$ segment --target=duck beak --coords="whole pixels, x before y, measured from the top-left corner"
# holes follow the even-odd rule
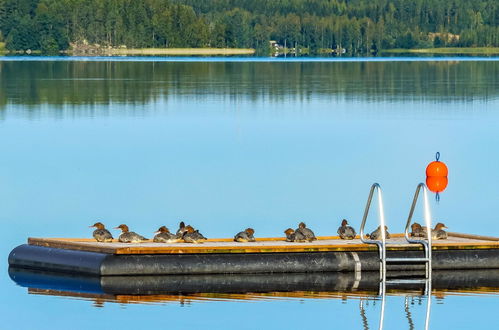
[[[93,226],[89,226],[89,228],[95,227]]]
[[[157,231],[153,232],[153,234],[159,234],[160,232],[161,231]]]
[[[119,227],[115,227],[112,229],[122,229]]]

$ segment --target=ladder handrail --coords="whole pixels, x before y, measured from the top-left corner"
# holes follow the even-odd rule
[[[368,244],[375,244],[378,246],[380,266],[380,279],[383,281],[386,277],[386,242],[385,225],[384,212],[381,187],[378,183],[374,183],[371,187],[365,209],[364,214],[360,228],[360,238],[363,243]],[[364,229],[369,212],[373,196],[375,191],[379,192],[378,193],[378,200],[379,218],[381,234],[381,241],[379,240],[365,239]]]
[[[411,206],[405,228],[404,237],[409,243],[422,244],[425,252],[425,256],[428,260],[426,271],[426,277],[431,279],[432,257],[432,238],[431,217],[427,191],[429,191],[424,183],[419,183],[417,186]],[[427,234],[426,238],[416,239],[411,239],[409,235],[409,229],[410,225],[421,189],[423,192],[423,208],[425,225]]]
[[[424,205],[424,213],[425,227],[427,228],[428,238],[431,245],[431,216],[429,213],[429,204],[427,198],[427,189],[425,183],[419,183],[416,189],[413,200],[408,217],[405,228],[405,237],[408,242],[414,243],[418,243],[422,240],[415,240],[410,238],[409,233],[409,229],[410,225],[418,199],[420,190],[423,189]]]
[[[369,212],[375,189],[378,193],[378,197],[380,218],[380,225],[382,229],[384,229],[385,223],[383,206],[382,197],[381,186],[377,183],[373,183],[370,189],[370,191],[366,205],[363,217],[360,228],[360,238],[363,243],[370,244],[379,244],[380,241],[378,240],[365,239],[364,229]],[[382,242],[385,243],[386,239],[385,234],[385,230],[381,230],[382,238]]]

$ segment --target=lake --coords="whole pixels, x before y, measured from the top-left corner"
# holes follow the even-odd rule
[[[166,58],[53,58],[0,57],[0,193],[3,234],[0,251],[4,258],[0,271],[2,329],[101,329],[149,327],[229,329],[328,327],[355,329],[377,329],[383,302],[376,289],[352,292],[342,290],[232,293],[217,292],[139,297],[132,295],[94,297],[90,294],[48,290],[41,284],[33,290],[18,285],[9,277],[7,257],[12,248],[25,242],[28,237],[92,237],[88,226],[99,220],[111,228],[123,223],[147,237],[162,224],[174,229],[180,220],[187,220],[209,237],[229,237],[251,225],[257,237],[283,237],[283,230],[303,221],[319,235],[334,235],[343,217],[358,229],[371,183],[379,182],[383,190],[387,223],[391,231],[402,233],[417,183],[425,181],[425,168],[438,151],[449,168],[449,184],[437,203],[434,193],[430,197],[433,221],[445,222],[450,231],[499,236],[499,149],[499,58],[408,58],[333,60]],[[493,288],[484,291],[438,290],[432,295],[429,328],[487,328],[494,321],[499,299]],[[419,289],[401,292],[389,291],[385,299],[384,324],[386,329],[423,328],[428,300]],[[338,281],[335,274],[309,279],[327,287]],[[368,217],[368,230],[377,226],[375,215]],[[294,283],[295,277],[283,276],[282,283]],[[499,270],[488,274],[499,280]],[[415,217],[420,220],[422,213],[418,208]]]

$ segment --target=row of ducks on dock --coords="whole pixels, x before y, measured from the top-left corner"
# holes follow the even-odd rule
[[[341,239],[354,239],[356,235],[355,229],[353,227],[349,226],[347,220],[344,219],[340,227],[337,232]],[[447,233],[444,229],[448,228],[442,223],[437,223],[434,229],[431,229],[431,237],[433,240],[442,239],[447,239]],[[416,238],[427,238],[427,231],[426,227],[422,227],[419,223],[413,223],[411,226],[411,231],[410,236]],[[375,240],[382,240],[382,235],[381,226],[378,226],[376,230],[371,233],[366,235],[368,239]],[[390,239],[391,237],[388,231],[388,227],[384,225],[385,231],[385,239]]]
[[[207,238],[202,235],[199,231],[181,221],[179,225],[179,228],[175,234],[171,233],[166,226],[161,226],[154,234],[153,242],[164,243],[177,243],[181,242],[188,243],[203,243]],[[286,241],[293,242],[303,242],[317,240],[312,230],[306,228],[305,223],[301,222],[296,230],[290,228],[285,231],[287,237]],[[128,225],[122,224],[114,228],[122,231],[117,240],[123,243],[138,243],[150,240],[143,236],[129,230]],[[88,227],[96,228],[93,233],[93,237],[99,242],[112,242],[113,238],[112,234],[106,229],[103,223],[98,222]],[[254,228],[248,228],[234,235],[234,241],[239,242],[255,242],[254,232]]]
[[[341,239],[353,239],[357,236],[354,228],[348,225],[347,220],[343,219],[341,225],[338,229],[337,233]],[[447,239],[447,232],[443,229],[448,229],[444,224],[439,222],[436,225],[434,229],[431,229],[431,238],[435,240],[440,239]],[[410,236],[417,238],[427,238],[427,229],[418,223],[413,223],[411,226],[411,231]],[[378,226],[376,230],[369,234],[367,234],[367,238],[374,240],[382,240],[382,235],[381,226]],[[384,225],[385,233],[385,239],[390,239],[391,237],[388,231],[388,227]]]
[[[179,225],[179,228],[175,234],[171,233],[166,226],[161,226],[154,234],[153,242],[164,243],[177,243],[181,242],[188,243],[202,243],[207,240],[199,231],[181,221]],[[284,231],[287,242],[311,242],[317,239],[313,231],[307,227],[304,222],[300,222],[296,230],[289,228]],[[150,240],[134,232],[129,231],[128,225],[123,224],[114,228],[122,231],[118,239],[119,242],[126,243],[137,243]],[[100,221],[91,226],[96,228],[93,233],[93,237],[99,242],[112,242],[113,236]],[[348,221],[344,218],[337,232],[341,239],[353,240],[356,236],[356,232],[354,228],[348,225]],[[234,235],[234,242],[255,242],[254,229],[248,228]],[[432,239],[447,239],[446,226],[442,223],[438,223],[431,231],[431,235]],[[411,224],[411,231],[410,236],[417,238],[427,238],[427,230],[418,223]],[[366,237],[372,240],[379,240],[382,238],[381,225]],[[390,239],[390,235],[387,226],[385,226],[385,239]]]
[[[163,243],[175,243],[179,242],[192,243],[201,243],[207,240],[205,237],[191,226],[187,224],[187,227],[183,221],[179,223],[179,228],[175,234],[171,233],[167,227],[163,226],[156,231],[153,240],[154,242]],[[138,243],[150,240],[141,235],[129,230],[129,226],[122,224],[113,229],[120,229],[121,233],[118,238],[118,241],[124,243]],[[96,228],[93,233],[93,237],[99,242],[112,242],[113,238],[112,234],[109,232],[101,222],[98,222],[91,226],[90,227]]]

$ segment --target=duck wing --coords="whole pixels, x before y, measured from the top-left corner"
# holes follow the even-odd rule
[[[141,235],[134,232],[130,232],[130,236],[132,240],[148,240],[148,239]]]
[[[302,241],[306,240],[307,237],[300,231],[295,231],[294,236],[294,241]]]
[[[158,233],[160,234],[156,234],[153,239],[153,242],[158,242],[162,243],[166,242],[166,238],[164,237],[163,233]]]
[[[344,230],[344,236],[348,238],[355,238],[356,234],[356,232],[354,228],[350,226],[347,226]]]
[[[199,232],[199,230],[197,230],[194,232],[198,235],[195,235],[199,238],[197,239],[207,239],[206,237]]]
[[[104,237],[109,239],[113,239],[113,237],[111,233],[106,229],[101,230],[103,231],[103,233]]]
[[[243,232],[241,232],[237,233],[234,237],[234,240],[237,241],[239,239],[246,239],[245,234],[247,233]]]

